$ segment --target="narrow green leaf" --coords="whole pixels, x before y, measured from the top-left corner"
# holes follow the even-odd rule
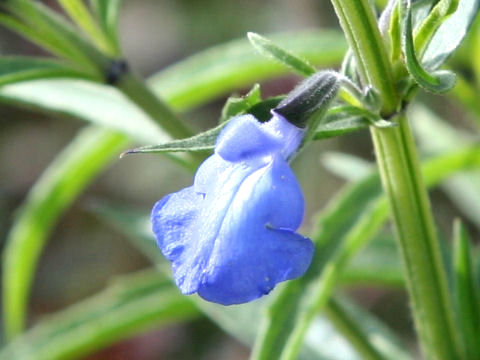
[[[431,39],[422,57],[422,63],[429,69],[438,69],[458,47],[465,37],[470,27],[478,13],[480,6],[480,0],[462,0],[459,1],[457,10],[444,21],[442,23]]]
[[[378,195],[380,188],[378,175],[374,174],[358,182],[351,185],[333,200],[321,216],[317,224],[319,231],[312,237],[317,247],[311,266],[303,277],[286,284],[276,298],[266,317],[254,351],[254,359],[268,359],[273,357],[280,359],[294,359],[304,338],[305,333],[314,317],[326,303],[332,293],[335,284],[339,279],[343,270],[358,250],[362,248],[379,230],[387,218],[388,209],[385,197],[381,197],[372,202]],[[480,146],[473,146],[430,159],[423,165],[424,176],[428,186],[434,186],[453,173],[463,169],[480,166]]]
[[[127,140],[125,136],[103,129],[95,127],[89,127],[78,135],[75,139],[56,159],[48,168],[30,191],[27,199],[7,237],[3,265],[3,299],[5,330],[7,337],[11,338],[19,333],[24,326],[26,304],[32,278],[39,254],[50,231],[57,218],[71,203],[77,195],[98,171],[104,167],[125,147]]]
[[[467,359],[480,359],[480,344],[478,340],[480,336],[480,292],[479,283],[476,275],[472,257],[471,241],[465,228],[461,221],[457,219],[454,224],[454,262],[455,284],[455,294],[458,308],[457,310],[460,320],[462,337],[466,351],[465,355]]]
[[[43,321],[20,336],[0,351],[0,360],[25,359],[45,360],[81,358],[94,351],[131,336],[136,335],[154,327],[165,325],[174,322],[189,320],[198,316],[199,312],[190,300],[179,293],[172,283],[164,278],[157,270],[150,270],[123,277],[114,281],[112,285],[94,297],[84,300],[66,309],[47,317]]]
[[[255,84],[249,92],[244,96],[240,97],[236,96],[232,96],[228,98],[222,110],[221,115],[220,123],[222,123],[233,117],[247,112],[248,108],[249,109],[261,101],[261,92],[259,84]]]
[[[314,140],[319,140],[334,137],[341,136],[345,134],[357,131],[366,129],[370,126],[370,122],[366,118],[358,116],[352,116],[350,117],[332,121],[332,119],[318,126],[314,136]]]
[[[340,72],[349,79],[355,84],[359,84],[360,82],[359,75],[353,52],[350,48],[346,53],[342,62]]]
[[[103,204],[97,204],[91,208],[94,212],[132,240],[133,244],[155,263],[170,273],[170,267],[156,245],[150,227],[149,216],[141,212],[116,206],[110,206]],[[203,312],[223,329],[248,346],[251,346],[258,331],[259,319],[268,299],[263,298],[250,303],[238,305],[233,307],[225,307],[204,301],[197,297],[190,297]],[[325,359],[334,360],[355,359],[355,353],[351,347],[325,319],[316,317],[310,329],[306,341],[299,356],[299,360]],[[335,342],[335,346],[324,346],[321,339],[328,339]],[[385,340],[384,347],[388,347],[388,336],[381,338]],[[377,343],[383,342],[377,338]]]
[[[388,359],[404,360],[412,358],[405,351],[405,345],[401,344],[389,328],[372,315],[353,303],[342,298],[334,298],[329,301],[329,305],[326,310],[326,315],[339,331],[346,337],[356,350],[361,359],[375,360]]]
[[[147,118],[143,112],[139,110],[114,89],[100,85],[75,81],[37,80],[38,81],[12,84],[0,89],[0,102],[28,107],[49,113],[57,113],[104,125],[125,133],[143,143],[156,143],[169,140],[160,129]],[[151,81],[152,86],[170,105],[183,110],[212,99],[220,94],[251,83],[254,79],[261,80],[282,74],[286,70],[281,66],[277,66],[257,55],[246,40],[240,40],[213,48],[193,56],[154,76]],[[320,65],[330,65],[339,62],[346,46],[341,34],[325,30],[291,35],[273,36],[273,38],[286,43],[297,52],[304,55],[314,63]],[[257,117],[264,116],[265,110],[262,106],[258,109],[254,106],[251,112],[258,111]]]
[[[58,56],[69,59],[74,55],[69,47],[65,45],[62,41],[58,41],[55,37],[49,36],[42,31],[30,26],[11,16],[0,14],[0,24],[6,27],[45,49]]]
[[[446,19],[450,15],[455,12],[460,1],[458,0],[439,0],[429,12],[422,22],[415,31],[414,44],[415,51],[421,58],[424,51],[427,47],[433,36],[438,29]]]
[[[89,10],[82,0],[58,0],[58,1],[65,11],[71,18],[90,38],[99,48],[101,50],[108,54],[113,56],[117,55],[115,50],[109,40],[105,35],[102,28],[99,27]]]
[[[362,178],[372,171],[374,165],[356,156],[339,152],[327,152],[322,154],[321,159],[322,165],[328,170],[334,174],[348,181],[355,181]]]
[[[150,83],[155,91],[166,100],[175,108],[187,109],[197,104],[205,102],[217,96],[251,84],[286,73],[285,67],[259,55],[247,40],[242,39],[214,47],[191,57],[164,70],[150,79]],[[339,64],[347,48],[344,37],[340,32],[322,29],[314,31],[295,33],[288,33],[269,36],[275,43],[280,43],[294,53],[306,59],[313,64],[320,67],[326,67]]]
[[[48,80],[13,84],[0,89],[0,102],[30,107],[49,113],[53,112],[97,123],[117,129],[144,143],[156,143],[167,140],[163,132],[140,111],[115,90],[105,86],[81,82]],[[256,54],[245,39],[216,47],[193,56],[154,76],[151,81],[154,89],[172,106],[185,110],[190,107],[212,99],[220,94],[245,85],[255,79],[262,80],[285,73],[284,67],[274,65]],[[272,37],[288,44],[299,53],[303,54],[318,65],[329,65],[339,62],[346,46],[340,33],[326,31],[317,31],[293,35],[274,36]],[[88,103],[77,101],[84,98]]]
[[[256,33],[250,32],[247,35],[250,42],[260,54],[269,57],[290,68],[299,74],[305,76],[313,75],[317,70],[305,60],[302,59],[277,45],[270,40]]]
[[[0,57],[0,86],[12,83],[37,79],[54,78],[64,77],[73,78],[89,78],[89,75],[82,72],[64,63],[54,60],[46,58],[37,58],[18,56],[9,56],[5,57]]]
[[[390,58],[393,62],[401,60],[401,24],[399,7],[399,3],[392,0],[392,7],[388,26],[388,30],[390,54]],[[415,16],[417,13],[415,11],[415,4],[421,3],[423,1],[416,1],[413,6],[414,8],[412,11],[413,13],[413,21],[415,25]]]
[[[372,122],[369,118],[370,114],[368,111],[352,106],[346,105],[348,106],[337,106],[329,109],[325,118],[317,128],[314,137],[315,141],[316,140],[338,136],[348,133],[368,128]]]
[[[366,129],[370,126],[383,127],[393,127],[397,125],[395,123],[383,120],[376,115],[364,109],[355,106],[347,105],[341,105],[329,109],[325,118],[317,128],[314,137],[315,140],[333,137],[360,130]]]
[[[412,3],[412,16],[413,26],[416,30],[420,24],[424,21],[431,11],[433,7],[440,0],[417,0]]]
[[[131,154],[146,153],[157,153],[180,152],[185,152],[208,151],[214,148],[217,137],[221,131],[229,122],[225,122],[213,128],[189,138],[174,140],[164,143],[156,145],[145,146],[128,150],[121,154],[121,157]]]
[[[441,70],[430,73],[423,68],[416,56],[412,32],[412,20],[410,0],[408,0],[406,8],[402,6],[402,16],[403,20],[402,35],[402,48],[407,69],[410,74],[419,85],[426,90],[437,93],[445,92],[453,88],[455,84],[456,78],[452,72]]]
[[[108,65],[109,60],[83,37],[78,31],[59,14],[54,12],[45,5],[41,3],[27,0],[17,0],[13,1],[6,1],[1,4],[23,22],[24,27],[30,28],[30,31],[21,33],[21,35],[31,35],[35,36],[30,40],[41,39],[43,43],[47,43],[54,52],[68,59],[74,63],[84,66],[91,71],[96,73],[101,76],[101,69]]]
[[[105,34],[109,37],[111,42],[115,47],[118,53],[120,52],[120,48],[118,38],[118,24],[120,8],[123,0],[111,0],[107,1],[101,0],[90,0],[90,3],[98,18],[103,29]]]
[[[0,89],[0,102],[17,105],[52,114],[69,117],[78,118],[98,125],[105,126],[123,133],[142,143],[155,143],[171,139],[137,107],[130,102],[120,93],[115,89],[110,87],[83,81],[65,80],[37,80],[35,81],[6,85]]]
[[[404,284],[403,269],[395,242],[392,235],[381,234],[370,241],[366,247],[356,255],[344,270],[341,277],[341,283],[345,286],[360,286],[365,285],[370,286],[374,285],[383,287],[404,288]]]
[[[128,150],[121,154],[121,157],[131,154],[144,153],[158,153],[181,152],[188,152],[209,151],[214,149],[217,137],[222,130],[233,117],[246,113],[253,115],[261,122],[269,120],[271,116],[270,112],[271,108],[276,106],[280,99],[276,97],[257,102],[260,99],[254,87],[250,93],[250,99],[244,101],[243,98],[232,107],[228,112],[229,118],[215,127],[188,138],[174,140],[156,145],[150,145]]]
[[[366,129],[375,122],[368,118],[372,116],[368,111],[351,106],[339,106],[328,110],[326,118],[317,128],[313,138],[316,140],[338,136],[358,130]],[[219,125],[206,131],[189,138],[170,141],[161,144],[145,146],[129,150],[123,153],[122,156],[130,154],[143,153],[193,152],[198,151],[206,151],[213,150],[218,135],[227,123],[224,122]],[[280,99],[274,98],[255,103],[255,101],[241,99],[228,111],[230,117],[244,113],[249,113],[257,117],[260,121],[267,120],[270,116],[270,109],[276,106]],[[265,115],[257,116],[260,112]],[[254,105],[249,107],[249,102]]]

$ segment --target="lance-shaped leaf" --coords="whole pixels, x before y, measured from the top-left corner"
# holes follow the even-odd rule
[[[256,33],[248,32],[248,37],[251,43],[261,54],[271,58],[290,68],[299,74],[304,76],[308,76],[313,75],[317,70],[305,60],[280,47],[270,40]]]
[[[101,26],[104,32],[118,51],[119,50],[118,35],[118,25],[119,13],[122,0],[111,0],[107,1],[101,0],[90,0],[90,3],[93,10],[97,15]]]
[[[412,26],[412,17],[410,0],[406,1],[406,6],[401,5],[403,22],[402,33],[402,48],[405,59],[405,64],[410,74],[419,85],[426,90],[437,93],[445,92],[451,89],[455,83],[455,75],[448,71],[440,70],[431,73],[424,69],[417,58],[413,41]]]
[[[455,247],[454,254],[455,292],[462,333],[462,337],[466,351],[466,358],[471,359],[476,359],[480,358],[480,344],[478,340],[480,336],[480,290],[472,257],[473,253],[470,239],[464,225],[457,219],[454,224],[454,243]]]
[[[14,1],[5,1],[0,4],[15,16],[1,16],[0,18],[6,26],[19,33],[34,42],[38,42],[40,46],[47,45],[49,51],[69,59],[73,63],[81,65],[98,75],[102,73],[103,68],[108,66],[110,60],[89,42],[69,23],[60,15],[41,3],[24,0],[18,0]]]
[[[48,235],[59,215],[66,209],[88,181],[123,149],[127,142],[127,138],[123,135],[93,126],[81,132],[69,146],[60,154],[30,191],[28,198],[7,238],[3,266],[3,304],[6,335],[10,337],[18,334],[22,329],[25,318],[25,311],[29,290],[37,260]]]
[[[57,78],[61,77],[76,78],[90,78],[90,76],[67,64],[59,61],[45,58],[37,58],[18,56],[8,56],[6,57],[0,57],[0,86],[12,83],[36,79]]]
[[[16,339],[0,351],[0,360],[25,359],[45,360],[81,358],[94,351],[126,338],[142,333],[152,328],[175,322],[185,321],[197,317],[200,313],[191,301],[180,295],[171,283],[156,270],[148,270],[126,276],[116,280],[108,287],[100,293],[59,312],[49,316]]]
[[[95,20],[83,0],[58,0],[58,1],[65,11],[71,18],[89,37],[101,50],[113,56],[117,55],[109,40],[105,35],[104,31]],[[107,4],[110,1],[106,1]]]
[[[465,37],[470,27],[478,13],[480,6],[480,0],[460,0],[456,11],[444,20],[429,42],[427,47],[422,56],[422,63],[429,69],[438,69],[458,47]]]
[[[432,4],[433,8],[428,12],[428,16],[426,16],[416,30],[414,38],[415,50],[420,58],[435,33],[448,16],[455,12],[459,3],[459,0],[440,0],[435,3],[433,1]],[[412,19],[414,25],[416,19]],[[412,7],[412,13],[414,12],[413,5]]]
[[[220,123],[222,123],[235,116],[247,113],[249,109],[261,101],[261,92],[259,84],[255,84],[249,92],[244,96],[232,96],[228,98],[222,110],[221,114]]]
[[[334,137],[361,130],[365,130],[370,126],[388,127],[397,125],[390,122],[382,120],[375,120],[375,116],[367,110],[352,106],[339,106],[328,109],[326,117],[316,129],[314,133],[313,140],[319,140]],[[140,147],[125,151],[122,156],[131,154],[142,153],[194,152],[197,151],[209,151],[214,149],[216,140],[218,135],[228,122],[228,121],[206,131],[189,138],[174,140],[160,144]],[[236,115],[247,113],[251,114],[261,121],[267,121],[271,116],[270,110],[276,106],[283,99],[280,97],[274,97],[260,102],[245,110],[242,109],[243,105],[237,109],[238,113]]]
[[[217,138],[222,129],[229,123],[225,122],[216,127],[188,138],[175,140],[156,145],[152,145],[140,147],[128,150],[119,155],[122,157],[129,154],[146,153],[157,153],[180,152],[185,152],[208,151],[213,150]]]
[[[214,47],[191,57],[164,70],[151,78],[150,85],[175,108],[189,108],[214,97],[268,78],[285,74],[286,67],[259,54],[248,41],[242,39]],[[318,67],[325,67],[332,66],[340,62],[347,48],[343,35],[339,32],[322,29],[321,30],[301,32],[293,34],[279,34],[270,36],[272,40],[281,44]]]

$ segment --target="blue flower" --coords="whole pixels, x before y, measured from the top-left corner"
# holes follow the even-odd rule
[[[155,204],[152,213],[153,228],[158,245],[165,256],[171,261],[175,282],[183,294],[197,293],[206,300],[226,305],[248,302],[269,293],[277,283],[302,276],[311,262],[314,249],[311,240],[296,233],[304,214],[304,199],[296,179],[287,161],[299,146],[305,131],[293,125],[274,111],[272,119],[262,124],[251,115],[243,115],[232,119],[218,137],[214,153],[199,167],[192,186],[167,196]]]

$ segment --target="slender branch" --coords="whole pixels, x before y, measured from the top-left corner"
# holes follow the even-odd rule
[[[416,149],[407,119],[403,116],[398,120],[399,126],[395,129],[380,129],[371,127],[371,131],[384,188],[387,194],[396,227],[397,236],[406,274],[406,283],[410,296],[417,331],[420,337],[423,349],[429,359],[459,359],[452,309],[452,301],[449,294],[445,266],[441,254],[439,242],[437,238],[429,201],[421,174]]]
[[[357,0],[353,1],[343,0],[332,0],[333,5],[350,46],[354,53],[360,73],[362,79],[365,85],[371,84],[380,94],[382,106],[382,115],[388,117],[392,114],[397,111],[399,103],[397,94],[393,84],[391,67],[388,60],[387,52],[384,46],[376,21],[375,16],[372,11],[368,0]]]
[[[137,105],[155,121],[169,134],[174,138],[182,138],[192,136],[193,134],[163,101],[154,94],[146,85],[142,79],[131,70],[127,70],[124,74],[120,76],[119,81],[114,85],[121,91],[131,100]]]
[[[421,174],[418,156],[409,125],[405,116],[402,114],[391,120],[398,122],[397,128],[382,129],[371,127],[371,132],[384,189],[388,197],[397,231],[397,237],[406,273],[406,281],[411,300],[414,319],[423,349],[428,359],[459,359],[458,342],[456,338],[452,301],[448,291],[447,279],[433,220],[428,197]],[[332,0],[333,4],[354,54],[362,77],[376,88],[382,100],[382,116],[394,115],[400,108],[401,102],[395,90],[390,63],[385,51],[383,42],[368,0]]]

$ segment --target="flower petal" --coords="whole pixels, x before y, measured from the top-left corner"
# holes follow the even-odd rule
[[[192,249],[192,239],[195,239],[195,229],[203,196],[196,193],[192,187],[188,187],[180,191],[166,196],[155,204],[151,214],[152,227],[156,237],[158,245],[165,257],[173,263],[174,276],[177,286],[181,289],[182,293],[189,294],[196,292],[198,288],[199,281],[199,277],[191,277],[187,275],[189,271],[187,267],[193,265],[188,261],[193,251],[201,251],[201,248]],[[196,256],[201,257],[201,253]]]
[[[243,243],[236,244],[238,248],[227,248],[219,249],[218,253],[225,251],[221,259],[217,256],[214,260],[221,260],[219,264],[213,263],[208,266],[215,268],[215,275],[207,277],[205,282],[200,285],[198,293],[203,299],[226,305],[237,304],[250,301],[269,293],[277,283],[287,280],[296,278],[304,274],[310,264],[313,253],[313,245],[310,240],[290,230],[281,230],[267,229],[264,234],[245,234]]]
[[[225,160],[232,162],[258,160],[263,156],[267,155],[279,150],[281,146],[280,138],[273,133],[266,130],[258,120],[253,116],[248,114],[237,117],[231,120],[227,126],[220,134],[217,140],[215,148],[215,152]]]
[[[200,166],[196,174],[193,186],[167,196],[156,204],[152,212],[153,229],[162,252],[172,263],[173,274],[177,285],[184,294],[191,294],[195,292],[207,300],[225,304],[235,304],[250,301],[271,291],[277,283],[301,276],[309,266],[314,250],[310,240],[294,232],[302,222],[304,210],[304,200],[296,178],[285,160],[300,143],[303,135],[302,130],[290,124],[282,117],[274,114],[274,118],[269,122],[261,124],[251,115],[237,117],[222,131],[217,142],[215,153]]]
[[[228,210],[217,238],[207,267],[207,271],[197,293],[207,300],[221,303],[226,305],[246,302],[266,294],[279,282],[301,276],[309,266],[313,253],[313,243],[308,239],[293,232],[299,225],[303,216],[303,197],[295,178],[285,161],[278,157],[273,163],[252,173],[242,184],[235,196]]]

